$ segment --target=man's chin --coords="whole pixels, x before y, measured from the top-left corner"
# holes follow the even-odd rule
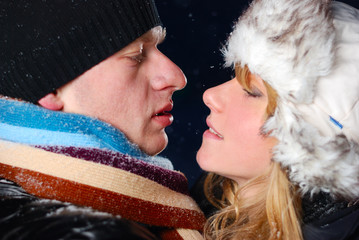
[[[164,134],[160,137],[152,138],[152,139],[147,141],[145,145],[142,148],[140,145],[141,150],[145,152],[147,154],[151,156],[153,156],[157,155],[163,151],[166,147],[168,144],[168,138],[166,134]]]

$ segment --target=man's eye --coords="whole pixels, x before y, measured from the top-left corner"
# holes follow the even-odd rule
[[[144,59],[144,58],[143,54],[138,54],[140,55],[132,56],[131,55],[130,59],[139,63],[141,63]]]

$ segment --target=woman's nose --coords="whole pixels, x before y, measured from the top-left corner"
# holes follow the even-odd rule
[[[210,108],[210,110],[216,112],[220,112],[224,110],[226,106],[226,104],[230,101],[228,97],[229,96],[229,92],[233,86],[234,83],[237,83],[237,80],[235,78],[233,79],[221,84],[206,90],[203,95],[203,100],[206,106]]]
[[[206,106],[212,111],[216,112],[220,112],[223,107],[223,103],[221,100],[221,93],[220,95],[221,89],[221,85],[217,85],[219,86],[213,87],[211,88],[206,90],[203,95],[203,100]]]

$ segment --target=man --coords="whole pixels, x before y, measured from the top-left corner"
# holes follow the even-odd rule
[[[203,215],[192,199],[188,196],[186,178],[174,170],[169,160],[154,156],[165,148],[168,140],[164,129],[174,121],[170,112],[173,106],[172,93],[185,87],[186,80],[180,69],[156,48],[164,39],[165,35],[153,0],[59,0],[55,1],[37,0],[21,0],[15,2],[8,0],[0,2],[1,48],[0,115],[0,235],[7,239],[147,239],[159,237],[163,239],[200,239],[199,233],[204,221]]]

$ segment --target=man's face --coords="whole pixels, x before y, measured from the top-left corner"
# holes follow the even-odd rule
[[[57,93],[64,103],[63,111],[81,114],[94,117],[109,123],[124,132],[129,139],[147,153],[151,155],[159,154],[166,146],[168,141],[164,128],[171,124],[173,120],[172,115],[168,113],[173,107],[172,95],[174,91],[182,89],[186,84],[186,79],[180,68],[158,50],[157,45],[165,38],[161,27],[156,27],[129,45],[84,73],[73,81],[59,89]]]

